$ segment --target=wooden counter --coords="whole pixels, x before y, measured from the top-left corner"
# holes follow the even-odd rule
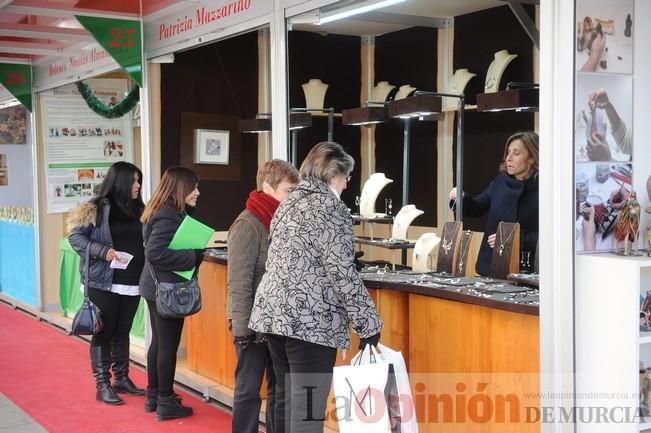
[[[384,321],[381,343],[403,353],[408,369],[421,433],[488,433],[517,432],[532,433],[541,431],[538,422],[524,422],[539,402],[535,397],[526,398],[526,394],[539,392],[539,340],[538,317],[531,311],[519,312],[468,303],[458,299],[446,299],[436,296],[436,292],[425,294],[418,290],[411,293],[403,287],[400,289],[376,288],[368,289]],[[226,261],[208,260],[201,265],[199,276],[203,297],[203,311],[188,319],[186,327],[188,338],[188,364],[190,369],[232,389],[235,364],[235,354],[225,315],[226,297]],[[343,361],[341,350],[338,356],[338,364],[347,363],[356,351],[358,340],[353,333],[353,350],[347,351],[347,360]],[[337,428],[332,403],[327,412],[326,427]],[[488,411],[484,413],[482,403]]]
[[[225,264],[221,264],[208,260],[204,260],[199,269],[199,284],[202,289],[202,310],[186,320],[187,348],[187,360],[189,369],[229,388],[234,388],[234,374],[236,363],[236,356],[232,338],[226,317],[227,277],[227,268]]]

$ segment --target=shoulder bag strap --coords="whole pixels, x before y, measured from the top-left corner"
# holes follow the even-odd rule
[[[151,264],[148,258],[146,257],[145,258],[151,275],[154,283],[155,289],[155,296],[159,295],[158,294],[159,285],[159,281]],[[145,250],[145,256],[146,256],[146,246],[147,243],[143,236],[143,246]],[[149,236],[148,234],[147,237]]]
[[[155,287],[156,291],[155,293],[157,296],[159,286],[159,282],[157,278],[154,270],[153,267],[149,261],[147,261],[150,273],[152,277]]]

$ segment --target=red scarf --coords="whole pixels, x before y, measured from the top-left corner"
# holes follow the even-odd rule
[[[269,233],[271,220],[280,203],[274,198],[266,193],[254,190],[250,193],[246,203],[246,208],[254,214],[261,222]]]

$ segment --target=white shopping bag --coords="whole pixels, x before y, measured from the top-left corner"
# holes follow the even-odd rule
[[[367,362],[362,364],[360,359],[365,357],[361,351],[353,359],[353,365],[335,367],[333,373],[333,382],[336,410],[340,433],[396,433],[401,431],[392,429],[390,420],[391,406],[391,401],[397,398],[397,389],[392,365],[379,359],[371,353],[368,345],[364,351]],[[400,427],[400,422],[393,422],[394,426]],[[377,363],[371,363],[375,359]]]

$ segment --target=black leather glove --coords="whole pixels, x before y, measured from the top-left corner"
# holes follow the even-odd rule
[[[380,333],[378,333],[374,335],[369,337],[364,338],[360,338],[359,350],[363,350],[366,345],[368,345],[377,346],[379,342],[380,338]]]
[[[234,337],[234,341],[236,345],[237,345],[242,349],[246,349],[249,345],[250,344],[255,342],[256,340],[256,334],[252,334],[246,336]]]
[[[356,251],[354,255],[354,263],[356,268],[358,272],[362,270],[363,269],[365,265],[358,259],[364,255],[364,252],[362,251]]]
[[[204,249],[195,249],[195,267],[199,266],[201,263],[203,259]]]

